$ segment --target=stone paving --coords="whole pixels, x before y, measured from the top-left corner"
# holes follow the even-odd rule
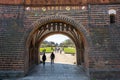
[[[42,64],[40,64],[30,71],[28,75],[26,77],[14,79],[15,80],[89,80],[88,76],[86,75],[82,67],[80,66],[78,66],[72,63],[76,62],[75,61],[75,56],[68,54],[55,54],[56,58],[55,56],[56,60],[55,58],[55,63],[53,64],[50,63],[50,59],[49,58],[50,54],[46,54],[47,58],[47,62],[46,62],[45,66]]]
[[[31,71],[28,75],[29,76],[23,77],[25,78],[15,79],[18,80],[89,80],[89,79],[85,74],[85,73],[81,67],[79,66],[68,64],[62,64],[58,63],[52,64],[48,62],[44,65],[46,66],[44,66],[41,64],[37,66],[32,70]]]

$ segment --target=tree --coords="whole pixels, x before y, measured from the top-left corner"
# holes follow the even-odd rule
[[[67,47],[75,47],[75,46],[74,42],[70,39],[68,39],[66,40],[61,43],[60,42],[60,46]]]
[[[52,47],[56,45],[54,42],[50,41],[51,42],[47,41],[43,41],[41,45],[41,47]]]

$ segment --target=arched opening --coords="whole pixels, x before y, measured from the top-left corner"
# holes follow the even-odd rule
[[[112,9],[111,9],[108,11],[110,19],[110,24],[111,24],[115,23],[116,19],[115,17],[116,15],[116,10]]]
[[[35,27],[31,29],[33,30],[31,31],[27,40],[27,44],[26,42],[27,48],[26,46],[27,50],[27,56],[25,57],[29,58],[29,59],[28,63],[26,60],[26,63],[29,64],[25,66],[30,69],[33,66],[40,63],[39,48],[40,45],[45,38],[51,35],[56,34],[62,34],[67,36],[75,43],[76,49],[76,64],[78,65],[82,65],[86,67],[88,67],[88,53],[89,49],[87,40],[91,38],[87,37],[89,36],[85,29],[82,25],[79,25],[73,22],[76,22],[72,19],[68,19],[64,17],[63,18],[59,17],[53,17],[53,18],[51,21],[48,17],[48,22],[47,20],[43,20],[43,22],[41,21],[36,21],[38,22],[34,25],[31,26]],[[54,19],[57,18],[59,19]],[[74,21],[71,21],[72,20]]]
[[[41,43],[39,47],[40,56],[40,60],[42,63],[42,57],[44,53],[45,53],[45,54],[47,58],[46,57],[46,62],[50,63],[51,62],[50,57],[51,53],[53,52],[55,55],[55,59],[54,63],[69,64],[75,65],[76,63],[76,48],[75,44],[72,40],[72,39],[67,36],[63,34],[60,34],[56,33],[58,34],[53,34],[45,38]]]
[[[110,22],[111,24],[115,23],[115,14],[110,14]]]

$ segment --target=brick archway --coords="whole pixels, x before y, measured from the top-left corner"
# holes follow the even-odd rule
[[[31,56],[29,55],[30,54],[30,50],[33,50],[33,51],[31,51],[33,53],[35,54],[33,55],[34,57],[32,57],[37,59],[34,59],[34,61],[37,65],[39,62],[38,60],[39,58],[37,57],[39,54],[38,54],[38,45],[36,45],[36,40],[34,38],[36,34],[38,35],[39,32],[40,32],[40,29],[42,33],[42,30],[46,30],[48,28],[47,26],[50,24],[51,25],[53,24],[53,25],[58,25],[61,26],[62,25],[63,26],[65,24],[66,26],[70,26],[71,31],[68,32],[67,31],[62,31],[62,27],[61,27],[61,31],[59,31],[59,28],[57,28],[58,31],[56,31],[53,29],[53,30],[50,30],[50,32],[46,34],[43,34],[43,37],[41,37],[39,38],[39,42],[37,42],[38,43],[40,44],[40,42],[42,41],[42,39],[44,39],[44,37],[48,36],[48,35],[53,33],[55,34],[55,33],[62,33],[62,34],[66,34],[68,37],[71,37],[72,40],[75,42],[77,49],[77,53],[80,53],[80,54],[77,54],[77,62],[78,64],[82,64],[82,62],[81,63],[80,56],[84,57],[84,63],[83,66],[84,66],[85,63],[85,67],[88,67],[89,65],[88,65],[88,53],[91,50],[89,48],[91,46],[90,37],[88,32],[85,28],[80,22],[77,22],[75,20],[67,16],[60,15],[59,16],[58,15],[56,16],[55,14],[54,16],[48,16],[48,17],[44,17],[36,21],[36,22],[35,22],[30,26],[30,28],[27,33],[30,33],[25,35],[30,35],[27,37],[27,41],[26,41],[26,54],[25,55],[26,55],[26,58],[25,58],[26,60],[25,61],[26,63],[25,63],[25,68],[27,68],[27,69],[25,69],[27,71],[27,69],[29,69],[29,67],[32,65],[29,65],[29,59],[28,59]],[[82,41],[82,45],[84,45],[84,54],[81,54],[80,50],[82,49],[80,48],[82,46],[80,45]],[[77,40],[76,37],[74,37],[75,34],[79,35],[77,37],[82,37],[81,38]],[[71,28],[73,28],[75,32],[74,33],[72,33],[72,29]],[[71,36],[73,36],[72,38]],[[74,34],[74,35],[71,34]],[[31,64],[32,64],[32,61]],[[67,29],[67,27],[66,28]],[[43,31],[44,32],[44,31]],[[69,36],[70,35],[70,36]],[[34,36],[34,37],[33,37]],[[30,48],[31,48],[31,49]]]

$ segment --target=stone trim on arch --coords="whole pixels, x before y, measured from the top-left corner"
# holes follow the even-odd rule
[[[56,22],[62,22],[71,26],[75,28],[76,29],[83,40],[82,40],[84,44],[85,48],[85,55],[83,55],[87,58],[86,59],[85,65],[86,64],[85,66],[89,67],[89,58],[88,60],[89,56],[90,48],[92,45],[91,46],[92,42],[92,41],[89,33],[85,27],[79,22],[78,22],[72,18],[68,16],[62,15],[52,15],[54,16],[49,16],[43,17],[34,22],[30,27],[26,33],[28,34],[24,34],[27,36],[25,36],[27,40],[25,41],[26,43],[25,49],[26,47],[25,56],[26,58],[25,59],[25,63],[28,64],[27,62],[29,61],[27,59],[26,61],[27,57],[28,55],[29,57],[29,48],[28,50],[30,42],[31,41],[33,36],[38,29],[43,26],[47,24],[47,23]],[[28,65],[25,65],[25,67],[28,67]],[[80,50],[79,48],[78,51]]]
[[[85,27],[79,22],[68,16],[62,15],[51,15],[53,16],[49,16],[43,17],[39,19],[32,24],[27,32],[27,33],[31,33],[29,35],[30,38],[34,32],[41,26],[50,22],[65,22],[65,23],[73,26],[78,30],[79,30],[82,37],[84,37],[84,39],[88,42],[90,42],[86,44],[89,46],[93,45],[92,44],[91,38],[89,33]],[[29,39],[28,37],[27,41]]]

